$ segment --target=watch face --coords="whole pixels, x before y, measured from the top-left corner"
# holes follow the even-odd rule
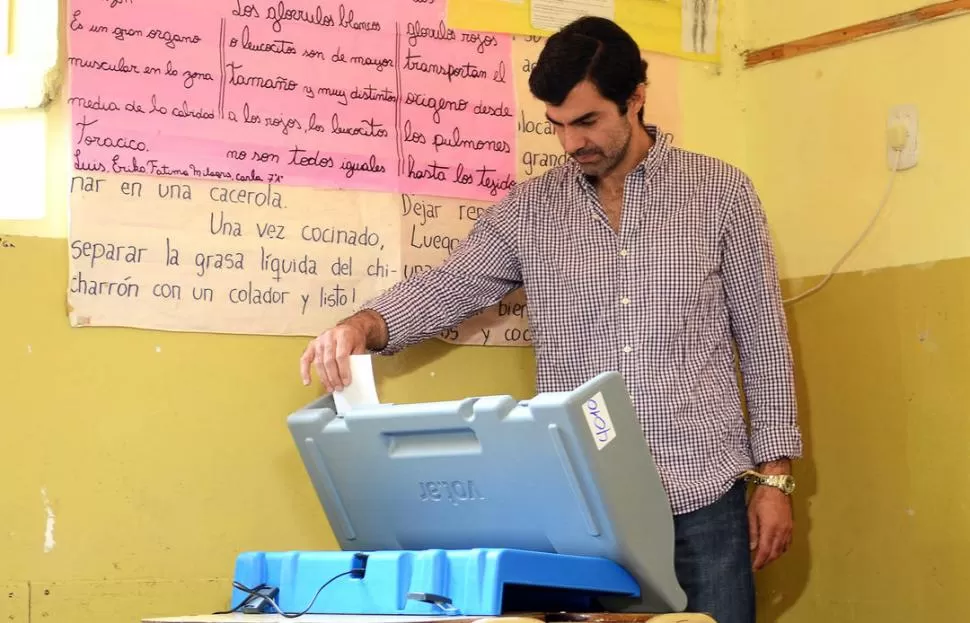
[[[774,476],[769,476],[764,479],[765,484],[768,484],[776,487],[783,491],[786,495],[790,495],[794,491],[795,487],[794,478],[790,475],[772,475]]]

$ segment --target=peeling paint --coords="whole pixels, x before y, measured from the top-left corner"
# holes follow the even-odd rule
[[[161,346],[156,346],[155,348],[155,352],[158,353],[162,352],[161,351]]]
[[[55,545],[54,534],[54,527],[56,519],[53,509],[48,496],[46,488],[41,488],[41,493],[46,517],[45,520],[44,547],[44,552],[48,553],[53,550]]]
[[[32,346],[28,344],[27,347],[27,352],[28,354],[32,354]]]

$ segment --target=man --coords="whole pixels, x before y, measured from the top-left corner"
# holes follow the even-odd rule
[[[568,391],[607,369],[623,374],[675,513],[675,571],[689,598],[688,610],[711,612],[719,623],[754,623],[753,573],[787,550],[792,524],[789,489],[762,478],[747,502],[743,474],[755,467],[762,474],[789,475],[790,461],[801,453],[790,351],[771,242],[759,200],[747,176],[725,162],[673,147],[661,131],[642,124],[646,66],[633,39],[613,22],[583,17],[549,38],[530,77],[530,91],[542,102],[571,161],[515,188],[488,211],[440,268],[402,281],[309,344],[300,363],[305,384],[314,365],[329,391],[349,384],[348,354],[367,352],[390,353],[429,338],[494,303],[521,284],[525,288],[537,363],[537,391]],[[734,364],[734,345],[739,355],[751,425],[750,437],[744,422]]]

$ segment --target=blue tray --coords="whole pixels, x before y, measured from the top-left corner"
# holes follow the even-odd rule
[[[497,615],[510,612],[578,610],[593,610],[596,598],[603,596],[639,597],[640,589],[635,579],[619,565],[604,558],[566,555],[510,549],[435,550],[417,551],[382,551],[357,553],[344,551],[248,552],[237,557],[231,606],[237,608],[251,596],[242,587],[254,590],[261,586],[283,612],[329,614]],[[271,603],[264,601],[261,611],[277,612]]]

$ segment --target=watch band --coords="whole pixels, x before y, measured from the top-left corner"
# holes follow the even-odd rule
[[[791,495],[795,489],[795,480],[793,476],[788,474],[762,474],[752,470],[746,470],[743,474],[744,480],[755,483],[759,485],[769,486],[780,490],[787,495]]]

